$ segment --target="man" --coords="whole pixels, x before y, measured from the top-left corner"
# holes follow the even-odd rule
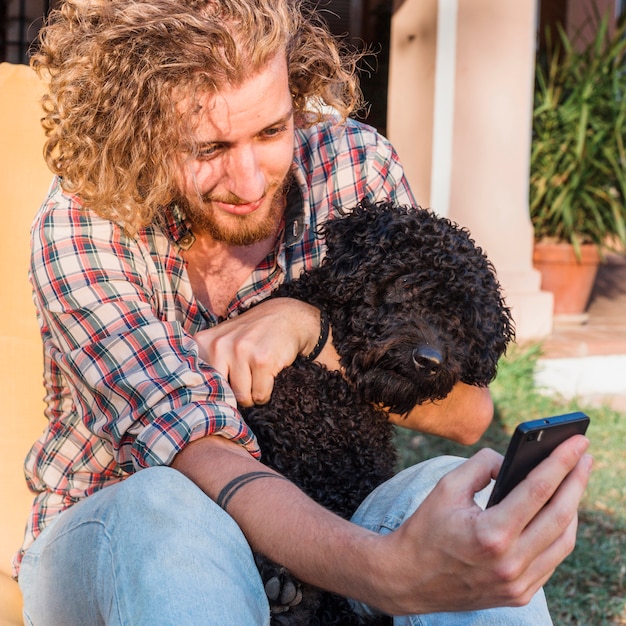
[[[371,129],[344,118],[358,103],[353,60],[341,56],[327,32],[289,0],[68,0],[54,13],[32,64],[49,82],[43,123],[48,133],[45,157],[57,176],[33,226],[31,276],[44,345],[48,427],[26,459],[27,482],[36,495],[23,546],[15,561],[27,617],[31,624],[269,624],[269,606],[251,554],[251,547],[286,565],[299,578],[353,598],[364,613],[374,609],[396,615],[396,624],[550,623],[540,587],[575,544],[576,511],[590,468],[584,437],[567,442],[503,503],[484,512],[473,499],[497,473],[501,458],[487,449],[467,461],[436,459],[406,471],[371,494],[350,523],[317,506],[292,484],[259,464],[256,441],[235,407],[268,400],[276,373],[318,343],[319,311],[290,299],[270,300],[239,316],[239,308],[265,299],[275,285],[318,263],[325,250],[315,236],[316,226],[365,197],[416,204],[392,147]],[[404,425],[465,442],[478,440],[493,415],[488,390],[458,384],[443,402],[415,407]],[[338,367],[330,338],[317,359],[331,367]]]

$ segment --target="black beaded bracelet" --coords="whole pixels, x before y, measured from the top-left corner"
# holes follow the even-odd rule
[[[320,332],[318,340],[312,351],[306,358],[310,361],[312,361],[316,359],[322,351],[328,339],[330,324],[329,317],[326,311],[321,310],[320,315]]]

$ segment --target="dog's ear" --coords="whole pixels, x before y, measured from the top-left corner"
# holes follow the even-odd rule
[[[388,201],[375,203],[366,199],[351,210],[345,212],[343,216],[330,220],[323,226],[321,231],[326,243],[326,254],[323,264],[331,279],[342,280],[344,285],[354,281],[357,289],[364,280],[358,277],[367,276],[369,272],[380,268],[380,262],[394,244],[394,231],[399,225],[398,217],[409,213],[409,207],[394,205]]]

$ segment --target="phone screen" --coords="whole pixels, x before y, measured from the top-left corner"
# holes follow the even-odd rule
[[[576,412],[522,423],[518,425],[511,440],[487,506],[492,506],[498,503],[518,484],[525,478],[532,469],[551,454],[554,449],[568,438],[577,434],[585,434],[590,421],[589,417],[585,413]]]

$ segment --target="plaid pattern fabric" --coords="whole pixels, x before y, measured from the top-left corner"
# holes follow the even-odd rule
[[[166,213],[166,227],[150,226],[131,238],[117,225],[84,209],[77,198],[63,192],[57,178],[33,223],[31,280],[44,346],[44,374],[48,427],[32,448],[25,462],[26,479],[35,496],[23,546],[13,562],[16,576],[23,552],[53,517],[84,497],[144,467],[166,464],[189,442],[216,432],[239,443],[256,456],[260,455],[254,436],[240,417],[233,394],[225,380],[199,357],[193,334],[220,322],[194,298],[177,242],[186,234],[183,218],[174,208]],[[335,216],[337,207],[349,208],[365,197],[375,200],[389,198],[408,205],[415,203],[393,148],[371,128],[353,121],[341,125],[331,121],[311,129],[297,130],[292,171],[296,194],[290,193],[282,232],[277,246],[249,277],[228,309],[231,317],[240,308],[266,298],[280,282],[296,278],[304,270],[318,265],[325,249],[315,234],[318,225]]]

